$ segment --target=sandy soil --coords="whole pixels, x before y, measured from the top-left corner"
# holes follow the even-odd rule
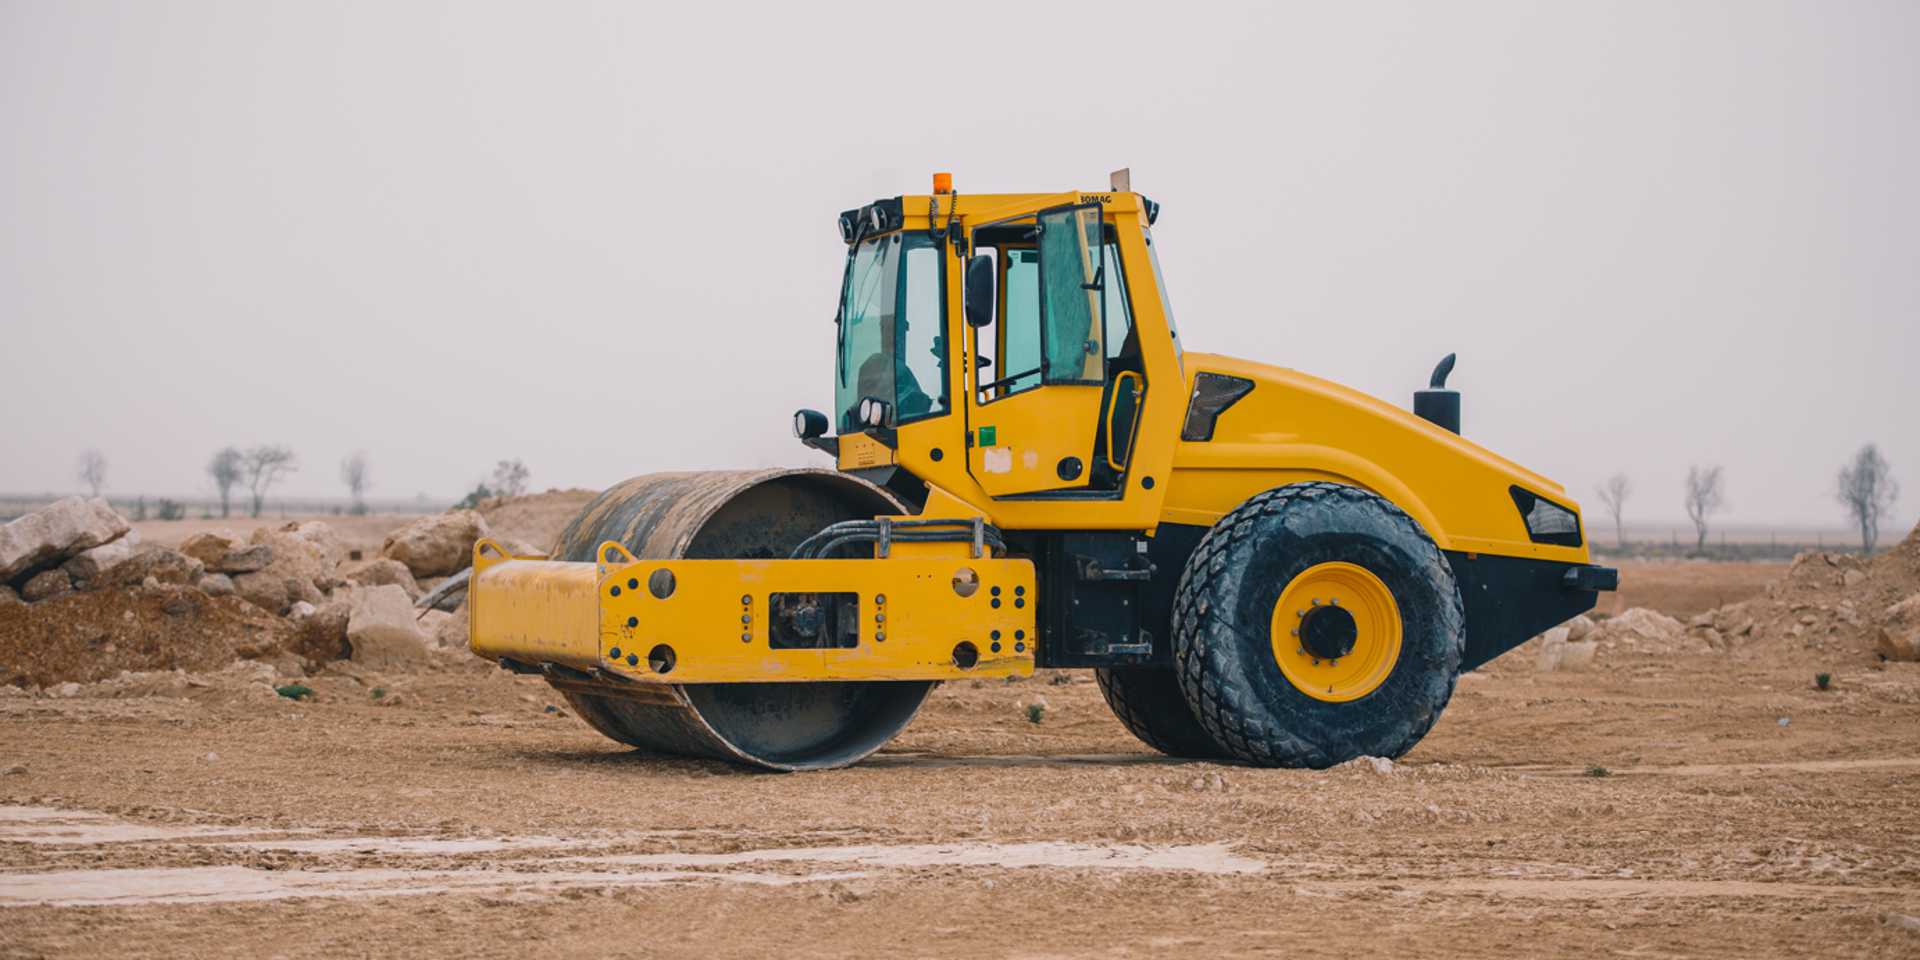
[[[1610,653],[1595,672],[1538,674],[1516,657],[1467,678],[1434,734],[1386,773],[1364,763],[1321,773],[1171,761],[1145,751],[1112,719],[1087,674],[945,685],[894,745],[856,769],[804,775],[753,774],[712,763],[639,757],[592,733],[539,681],[512,677],[456,652],[430,673],[379,677],[346,663],[308,680],[317,700],[288,701],[222,680],[0,701],[0,956],[942,956],[1491,955],[1882,956],[1920,953],[1920,665],[1794,646],[1676,657]],[[1813,672],[1832,671],[1836,690],[1813,690]],[[1024,710],[1037,697],[1047,706],[1039,725]]]
[[[103,678],[122,668],[165,670],[32,694],[0,686],[0,957],[75,956],[994,956],[1440,955],[1920,956],[1920,664],[1879,662],[1834,621],[1801,616],[1807,596],[1846,572],[1817,562],[1799,570],[1786,607],[1793,624],[1715,654],[1702,642],[1605,646],[1591,672],[1537,673],[1530,647],[1467,676],[1435,732],[1401,763],[1359,761],[1331,771],[1283,771],[1168,760],[1143,748],[1114,720],[1085,672],[944,685],[901,738],[856,769],[786,776],[635,754],[591,732],[544,683],[503,673],[459,650],[437,651],[432,669],[384,675],[341,661],[310,677],[288,656],[218,666],[248,647],[188,643],[166,630],[246,636],[237,599],[193,606],[193,591],[171,587],[70,636],[44,656],[97,658]],[[1627,563],[1614,609],[1650,605],[1680,617],[1759,595],[1789,568],[1762,564]],[[589,494],[556,491],[482,508],[502,535],[546,544]],[[353,546],[372,552],[397,518],[327,518]],[[172,544],[214,523],[143,524],[149,541]],[[296,681],[312,692],[297,702],[273,691]]]
[[[494,535],[513,539],[543,552],[551,550],[562,530],[597,495],[598,491],[579,489],[551,489],[544,492],[507,499],[484,501],[478,508]]]
[[[1602,596],[1598,610],[1614,614],[1635,607],[1649,607],[1683,620],[1711,609],[1759,596],[1768,584],[1782,576],[1788,566],[1783,563],[1753,563],[1694,561],[1601,561],[1620,569],[1621,581],[1618,592]]]

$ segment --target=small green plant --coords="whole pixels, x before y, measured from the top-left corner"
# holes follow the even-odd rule
[[[1606,767],[1598,765],[1590,765],[1585,772],[1588,777],[1600,778],[1611,776],[1611,771]]]
[[[370,691],[370,695],[373,700],[378,701],[385,697],[387,690],[383,687],[375,687]]]
[[[1026,706],[1026,716],[1029,722],[1037,725],[1041,723],[1046,713],[1046,709],[1045,704],[1037,703],[1031,703]]]
[[[301,700],[310,699],[314,693],[312,689],[300,683],[292,683],[276,687],[276,693],[282,697],[294,700]]]
[[[1815,674],[1814,680],[1816,688],[1821,691],[1829,691],[1832,687],[1832,677],[1830,673],[1823,672]]]

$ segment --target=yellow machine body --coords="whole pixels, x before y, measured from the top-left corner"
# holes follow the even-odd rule
[[[492,540],[478,543],[469,588],[473,651],[489,659],[565,667],[616,684],[924,680],[1031,675],[1034,663],[1033,566],[1025,560],[973,558],[961,553],[948,558],[843,560],[636,560],[617,542],[601,546],[611,563],[562,562],[530,557],[506,557]],[[814,648],[781,645],[775,605],[793,595],[846,595],[854,613],[843,645]]]
[[[1431,623],[1453,623],[1447,671],[1471,668],[1591,606],[1614,572],[1591,566],[1578,507],[1563,487],[1459,435],[1459,394],[1443,389],[1449,356],[1411,411],[1291,369],[1182,349],[1151,229],[1159,207],[1131,190],[959,196],[936,179],[941,192],[880,200],[840,215],[848,255],[839,312],[834,409],[795,413],[800,441],[834,457],[844,502],[801,493],[820,476],[754,477],[709,490],[691,473],[638,478],[605,493],[570,526],[559,559],[507,557],[489,544],[478,550],[469,586],[473,651],[508,667],[546,674],[602,733],[639,746],[791,769],[853,762],[904,724],[933,680],[1030,674],[1035,665],[1173,671],[1172,609],[1183,568],[1214,524],[1269,491],[1317,483],[1361,490],[1403,512],[1444,560],[1444,594],[1462,610],[1405,625],[1429,650]],[[1320,703],[1364,704],[1399,671],[1402,586],[1349,592],[1394,609],[1307,620],[1310,609],[1257,612],[1272,623],[1271,667]],[[1160,734],[1135,731],[1164,750],[1196,721],[1170,706]],[[791,743],[781,730],[813,722],[830,731],[815,743]],[[807,553],[808,534],[856,531],[831,549]],[[1381,659],[1337,668],[1321,661],[1348,649]],[[1184,740],[1202,753],[1223,741],[1211,732]],[[1155,703],[1182,696],[1159,679]],[[759,505],[728,521],[740,496]],[[1124,699],[1101,677],[1118,714]],[[785,492],[748,493],[764,480]]]

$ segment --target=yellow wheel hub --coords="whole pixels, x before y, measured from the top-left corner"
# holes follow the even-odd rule
[[[1295,577],[1282,592],[1273,611],[1271,634],[1274,656],[1283,675],[1296,689],[1318,700],[1333,702],[1353,701],[1371,693],[1384,682],[1397,662],[1402,647],[1402,620],[1391,592],[1379,578],[1363,567],[1345,562],[1328,562],[1312,566]]]

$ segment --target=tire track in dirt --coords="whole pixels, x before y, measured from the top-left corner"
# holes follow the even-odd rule
[[[0,807],[0,843],[24,843],[43,848],[121,849],[167,847],[258,853],[373,856],[389,863],[331,869],[270,869],[248,864],[0,871],[0,907],[44,906],[79,907],[253,902],[308,898],[351,898],[456,893],[550,893],[578,887],[616,888],[688,883],[783,885],[834,881],[925,868],[1103,870],[1139,870],[1208,874],[1249,874],[1264,871],[1265,862],[1235,855],[1228,844],[1149,845],[1054,842],[1005,843],[863,844],[759,849],[720,853],[579,854],[581,848],[606,848],[653,837],[629,834],[587,839],[533,837],[309,836],[313,832],[137,823],[98,813],[43,807]],[[463,867],[457,858],[474,855],[511,859]],[[433,864],[424,868],[391,864],[424,859]],[[782,868],[778,873],[744,867]]]
[[[1606,773],[1611,776],[1682,776],[1759,775],[1779,773],[1810,774],[1912,770],[1920,770],[1920,758],[1864,758],[1859,759],[1758,762],[1741,762],[1655,766],[1631,766],[1610,768]],[[1556,776],[1592,776],[1591,769],[1586,767],[1551,765],[1494,765],[1487,769],[1535,775]]]

